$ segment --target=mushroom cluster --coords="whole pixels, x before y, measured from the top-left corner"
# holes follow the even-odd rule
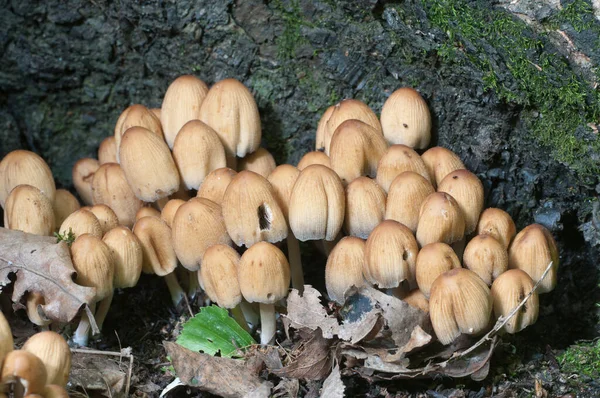
[[[555,287],[559,253],[551,234],[542,225],[532,224],[518,233],[510,215],[499,209],[484,209],[484,188],[478,177],[467,169],[457,154],[443,147],[430,147],[431,118],[427,103],[416,90],[407,87],[396,90],[383,105],[380,118],[363,102],[349,98],[326,109],[317,127],[315,151],[305,154],[297,165],[276,165],[273,156],[261,146],[261,124],[258,108],[250,91],[236,79],[225,79],[209,87],[194,76],[180,76],[169,86],[160,109],[149,109],[139,104],[128,107],[119,117],[112,135],[101,143],[97,159],[85,158],[74,163],[73,182],[85,208],[68,191],[56,190],[48,167],[40,157],[28,151],[13,151],[0,162],[0,202],[5,210],[5,227],[41,234],[73,234],[71,250],[78,283],[96,288],[96,319],[100,326],[111,302],[113,289],[135,286],[141,272],[164,276],[176,305],[185,294],[175,273],[179,264],[187,270],[188,294],[202,288],[211,300],[230,310],[243,327],[255,326],[260,312],[262,344],[272,343],[276,331],[275,308],[291,286],[302,291],[304,282],[299,241],[314,241],[327,255],[326,285],[329,298],[341,305],[352,286],[371,285],[384,290],[429,313],[438,341],[448,345],[462,333],[475,335],[484,331],[494,317],[505,316],[541,277],[550,261],[554,265],[538,291],[545,294]],[[537,295],[505,327],[512,334],[535,322],[537,315]],[[74,340],[86,344],[89,325],[84,314]],[[44,299],[31,295],[33,304]]]

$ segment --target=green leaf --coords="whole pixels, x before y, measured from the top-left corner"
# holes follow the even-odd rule
[[[184,324],[182,332],[176,342],[180,345],[193,351],[201,351],[210,355],[214,355],[220,351],[222,357],[232,357],[239,356],[238,348],[239,350],[256,343],[248,333],[228,314],[227,310],[221,308],[213,305],[214,306],[204,308],[194,317]]]

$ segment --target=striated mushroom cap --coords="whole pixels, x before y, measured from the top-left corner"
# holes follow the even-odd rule
[[[508,269],[508,255],[506,250],[503,245],[491,236],[487,235],[477,235],[467,244],[463,256],[463,260],[464,266],[474,272],[490,287],[493,281]]]
[[[430,180],[435,187],[449,174],[454,171],[466,168],[460,158],[455,153],[448,149],[441,147],[432,147],[423,153],[421,157],[426,166],[427,169],[430,176]]]
[[[52,203],[38,188],[28,185],[17,185],[11,192],[4,205],[4,224],[6,228],[13,230],[19,230],[28,233],[45,236],[51,236],[55,229],[55,220],[54,211]]]
[[[199,272],[203,287],[209,298],[223,308],[234,308],[241,302],[242,298],[240,287],[238,280],[238,265],[240,261],[240,256],[232,247],[222,244],[212,246],[205,251],[202,261],[202,266]]]
[[[212,171],[205,178],[197,193],[197,197],[200,197],[208,199],[222,206],[225,191],[233,179],[238,173],[228,167],[224,167]]]
[[[273,188],[275,196],[286,218],[286,221],[289,220],[289,204],[294,185],[300,173],[300,171],[295,167],[288,164],[283,164],[275,168],[268,177],[267,179]]]
[[[314,164],[319,164],[331,168],[331,161],[328,155],[323,152],[319,151],[313,151],[307,153],[302,157],[298,163],[297,168],[301,171],[308,166]]]
[[[241,159],[238,165],[238,170],[241,171],[246,170],[254,172],[260,175],[266,179],[276,167],[276,162],[272,155],[265,149],[261,147],[255,151],[247,155]]]
[[[460,262],[454,251],[449,245],[439,242],[431,243],[422,247],[417,256],[416,263],[416,278],[417,284],[420,290],[426,297],[430,297],[431,287],[438,276],[453,269],[461,268]]]
[[[421,246],[436,242],[443,242],[449,244],[459,241],[464,237],[465,225],[464,217],[455,199],[449,194],[442,192],[437,192],[428,196],[423,203],[419,212],[419,219],[416,234],[417,240]]]
[[[507,317],[512,311],[532,290],[535,284],[529,275],[523,271],[518,269],[513,269],[507,271],[498,277],[492,285],[491,292],[495,317]],[[503,329],[507,332],[511,334],[517,333],[527,327],[534,324],[537,320],[539,312],[539,298],[537,290],[511,319],[504,325]]]
[[[143,260],[143,253],[141,244],[139,240],[130,229],[124,226],[116,226],[106,233],[103,237],[103,242],[110,248],[114,262],[114,275],[113,282],[114,288],[126,288],[135,286],[139,280],[142,268]]]
[[[416,233],[418,223],[420,207],[427,197],[435,191],[430,182],[421,175],[410,171],[402,173],[395,178],[390,186],[387,198],[385,215],[385,219],[389,219],[397,221],[405,225],[414,233]]]
[[[290,268],[286,257],[277,247],[267,242],[258,242],[247,250],[242,256],[238,268],[238,279],[243,297],[250,303],[256,302],[266,304],[272,304],[282,299],[287,296],[290,283]]]
[[[110,136],[105,138],[101,143],[98,150],[98,160],[100,165],[107,163],[118,163],[117,155],[117,151],[116,140],[114,136]]]
[[[491,236],[500,242],[507,250],[516,233],[516,227],[514,222],[509,214],[503,210],[495,208],[489,208],[484,210],[480,216],[476,230],[477,234],[486,234]]]
[[[22,349],[33,354],[39,358],[45,366],[47,374],[47,384],[53,384],[61,386],[66,386],[71,368],[71,351],[65,339],[58,333],[51,331],[42,331],[31,336],[25,343]]]
[[[120,161],[120,150],[122,139],[128,129],[135,127],[140,127],[148,130],[164,142],[164,137],[160,119],[156,117],[153,112],[144,106],[139,104],[136,104],[129,107],[122,113],[117,122],[115,128],[115,143],[117,151],[117,160]]]
[[[67,236],[71,230],[75,238],[77,238],[84,234],[89,234],[101,239],[103,234],[102,227],[96,216],[90,211],[83,209],[81,209],[74,212],[66,218],[59,228],[59,234]]]
[[[72,178],[75,189],[85,205],[92,205],[94,202],[92,188],[92,183],[94,176],[100,165],[98,160],[90,158],[82,158],[75,163],[72,170]]]
[[[463,213],[465,220],[465,234],[470,234],[476,229],[478,221],[484,205],[484,192],[483,185],[477,176],[467,170],[457,170],[447,175],[438,185],[438,192],[445,192],[449,194],[455,199]]]
[[[30,394],[41,394],[44,390],[47,379],[47,374],[46,369],[43,363],[36,355],[24,350],[15,350],[8,353],[4,359],[3,365],[1,370],[0,379],[0,385],[15,383],[20,383],[23,388],[23,396]]]
[[[391,144],[402,144],[413,148],[424,149],[428,147],[431,137],[431,116],[427,104],[420,94],[414,89],[407,87],[403,87],[393,92],[383,105],[381,113],[381,123],[385,139]]]
[[[96,289],[95,301],[99,301],[113,292],[114,267],[114,260],[110,249],[99,237],[86,233],[77,237],[71,246],[71,253],[73,265],[77,272],[76,283],[82,286],[95,287]]]
[[[397,176],[406,171],[411,171],[421,175],[428,180],[430,179],[429,174],[420,156],[410,147],[403,145],[392,145],[380,160],[378,166],[376,179],[378,183],[387,193],[392,183]]]
[[[5,202],[11,192],[16,186],[24,184],[32,186],[36,188],[49,199],[50,203],[54,202],[56,188],[52,173],[49,167],[43,159],[38,155],[32,152],[25,150],[14,150],[6,155],[0,162],[0,205],[5,209]]]
[[[164,276],[174,271],[177,266],[177,257],[173,247],[171,230],[164,221],[156,217],[143,217],[136,222],[133,228],[133,232],[136,236],[141,244],[143,256],[142,272],[149,274],[155,274],[159,276]]]
[[[367,239],[372,230],[383,221],[385,212],[386,195],[382,188],[373,180],[367,177],[359,177],[351,182],[346,188],[346,203],[344,223],[344,229],[349,236],[356,236],[362,239]]]
[[[81,207],[79,202],[75,196],[68,191],[64,189],[56,190],[55,200],[53,204],[54,217],[55,221],[55,227],[60,226],[65,219],[71,214],[77,210]]]
[[[364,240],[354,237],[343,237],[335,246],[328,257],[325,272],[325,278],[327,293],[330,299],[341,305],[345,303],[345,293],[353,287],[360,287],[366,284],[363,275],[363,270],[365,259],[365,244]]]
[[[104,204],[97,204],[92,206],[89,211],[95,215],[99,222],[102,230],[103,235],[120,224],[117,216],[115,212],[108,206]]]

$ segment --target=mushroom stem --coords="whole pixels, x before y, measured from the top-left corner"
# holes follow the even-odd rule
[[[297,239],[291,230],[289,230],[287,238],[288,254],[290,266],[292,285],[293,288],[298,290],[302,295],[304,288],[304,278],[301,260],[301,255],[300,250],[299,243]]]
[[[336,242],[337,241],[332,241],[322,240],[322,244],[325,256],[328,257],[335,246]]]
[[[240,302],[239,306],[244,316],[245,320],[255,328],[258,324],[259,320],[259,316],[258,315],[254,309],[251,304],[244,300],[241,301],[243,302]]]
[[[81,346],[87,346],[89,333],[91,326],[87,311],[84,311],[82,315],[78,326],[73,336],[73,342]],[[95,311],[96,307],[96,302],[89,304],[90,312],[92,315]]]
[[[192,298],[194,298],[200,289],[200,286],[198,276],[197,278],[198,271],[187,271],[188,277],[189,277],[188,296]]]
[[[260,303],[261,334],[261,345],[269,345],[274,340],[276,331],[276,322],[274,304],[266,304]]]
[[[112,292],[98,303],[95,315],[96,322],[100,330],[102,330],[103,323],[105,320],[111,305],[113,299],[114,291]]]
[[[164,276],[164,279],[170,292],[171,297],[173,304],[177,307],[182,301],[185,294],[183,290],[176,277],[175,272],[172,272]]]
[[[231,309],[231,313],[233,317],[240,326],[249,333],[251,333],[251,330],[245,318],[242,310],[240,306],[240,304],[238,304],[238,305],[232,308]]]
[[[227,152],[226,157],[226,163],[227,167],[233,170],[237,170],[237,157],[234,155],[228,154]]]

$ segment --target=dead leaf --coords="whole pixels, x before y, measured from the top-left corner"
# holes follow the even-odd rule
[[[337,319],[333,316],[328,314],[325,308],[320,301],[321,293],[309,285],[305,285],[302,297],[297,289],[292,289],[287,299],[287,315],[284,316],[290,321],[290,327],[297,329],[307,328],[311,330],[321,329],[323,337],[331,339],[337,334],[339,325]]]
[[[124,392],[127,379],[127,366],[122,364],[119,360],[107,356],[103,356],[88,354],[81,352],[72,352],[72,364],[70,376],[70,385],[80,390],[90,392],[92,391],[101,392],[108,397],[117,395]]]
[[[342,316],[343,322],[338,331],[338,335],[340,339],[351,342],[353,345],[370,336],[372,332],[376,333],[381,327],[381,310],[375,306],[375,304],[371,298],[361,294],[355,291],[347,297],[344,305],[340,311],[340,315]]]
[[[321,392],[321,398],[344,398],[345,387],[341,379],[341,373],[340,375],[339,365],[336,364],[333,368],[330,374],[324,382]]]
[[[170,357],[177,376],[187,385],[227,398],[238,398],[242,397],[265,398],[269,397],[273,386],[259,377],[248,368],[244,360],[239,360],[212,356],[202,353],[192,351],[171,342],[164,342],[167,353]]]
[[[70,322],[78,313],[81,307],[91,303],[95,295],[95,288],[80,286],[74,283],[73,278],[75,272],[71,260],[69,248],[65,242],[56,243],[56,238],[35,235],[17,231],[0,228],[0,290],[10,282],[9,274],[13,273],[17,275],[13,288],[12,302],[19,303],[26,292],[35,292],[43,295],[46,304],[41,307],[46,317],[54,321],[63,322]]]
[[[300,341],[290,354],[292,358],[291,362],[286,366],[278,370],[271,371],[276,375],[291,378],[307,380],[322,380],[330,371],[332,363],[330,352],[330,348],[333,340],[323,338],[319,330],[311,333],[311,338]]]
[[[274,388],[273,393],[274,391],[273,398],[296,398],[298,395],[300,387],[298,379],[292,379],[282,378],[279,384]]]

